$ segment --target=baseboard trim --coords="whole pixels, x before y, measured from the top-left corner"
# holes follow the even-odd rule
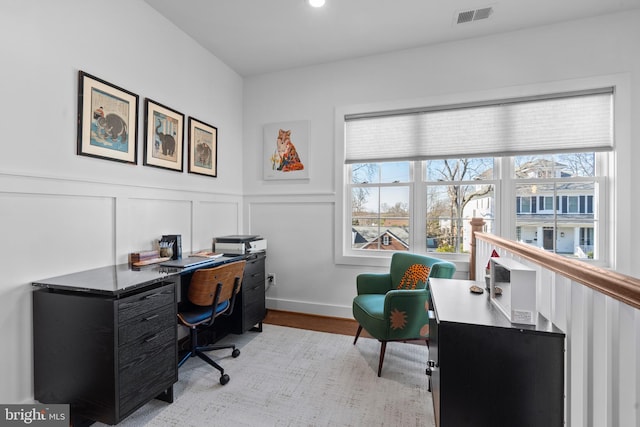
[[[341,306],[322,304],[313,303],[301,301],[271,298],[267,297],[266,300],[266,305],[267,309],[271,309],[279,311],[283,311],[295,313],[304,313],[314,315],[348,319],[352,319],[352,306]]]

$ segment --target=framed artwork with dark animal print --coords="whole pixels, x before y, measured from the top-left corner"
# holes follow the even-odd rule
[[[184,136],[184,122],[185,116],[181,113],[147,98],[145,101],[145,126],[144,165],[157,167],[182,172],[183,168]]]
[[[138,95],[84,72],[80,70],[79,75],[78,98],[78,117],[77,154],[127,163],[137,164]]]
[[[188,134],[189,142],[189,146],[188,150],[189,154],[189,165],[188,172],[191,173],[217,177],[217,128],[189,116]]]

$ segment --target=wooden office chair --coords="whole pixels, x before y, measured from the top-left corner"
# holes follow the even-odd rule
[[[239,261],[212,268],[196,270],[193,274],[188,290],[188,301],[181,302],[178,307],[178,318],[180,323],[190,328],[190,350],[179,360],[178,367],[182,366],[188,358],[197,356],[221,372],[220,383],[224,385],[229,382],[229,377],[221,366],[204,353],[214,350],[230,348],[234,358],[240,356],[240,350],[233,345],[220,345],[198,346],[198,330],[207,328],[212,326],[216,318],[223,315],[227,316],[232,313],[236,296],[240,289],[246,261]]]

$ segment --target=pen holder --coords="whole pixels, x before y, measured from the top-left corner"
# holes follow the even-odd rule
[[[164,247],[168,247],[172,250],[168,256],[172,257],[172,259],[182,259],[181,239],[181,235],[163,235],[160,241],[160,250]]]
[[[161,257],[169,257],[169,258],[173,257],[173,251],[172,247],[161,247],[159,252]]]

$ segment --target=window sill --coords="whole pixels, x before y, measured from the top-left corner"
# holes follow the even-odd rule
[[[364,255],[348,254],[336,255],[334,264],[341,265],[364,266],[389,267],[391,256],[395,251],[389,251],[385,253],[377,252],[371,255]],[[463,253],[459,254],[439,252],[431,252],[427,253],[422,253],[422,255],[433,257],[452,262],[458,265],[460,264],[469,263],[470,254]]]

